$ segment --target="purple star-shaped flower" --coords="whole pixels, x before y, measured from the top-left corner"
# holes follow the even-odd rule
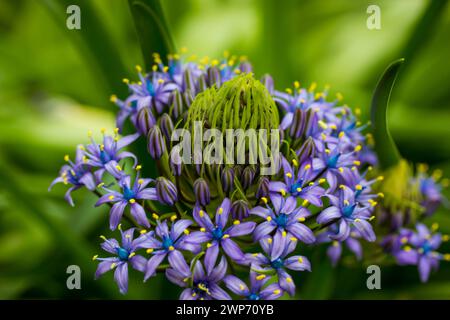
[[[102,258],[96,256],[92,259],[100,261],[95,274],[97,280],[100,276],[109,271],[115,269],[114,278],[119,287],[120,293],[125,294],[128,290],[128,263],[135,269],[139,271],[144,272],[147,260],[143,256],[135,254],[137,250],[145,247],[144,239],[141,236],[133,240],[134,230],[136,229],[132,228],[125,231],[120,230],[121,234],[121,245],[115,238],[107,239],[103,237],[104,241],[101,245],[102,249],[114,255],[114,257]]]
[[[291,276],[286,271],[286,269],[297,271],[311,271],[311,266],[309,261],[306,257],[298,255],[288,257],[288,255],[294,251],[296,247],[297,241],[277,232],[274,237],[267,237],[259,241],[265,254],[260,253],[250,254],[246,255],[248,260],[252,262],[252,267],[255,271],[260,273],[265,272],[256,277],[256,280],[261,281],[267,277],[266,273],[275,272],[278,277],[278,285],[292,296],[295,294],[295,284]]]
[[[125,208],[129,205],[131,214],[141,226],[149,227],[150,225],[144,209],[141,204],[138,203],[137,200],[157,200],[156,192],[156,188],[145,188],[154,179],[146,179],[140,178],[138,173],[132,186],[131,184],[131,177],[127,175],[122,178],[118,183],[122,190],[122,193],[105,188],[103,188],[109,192],[99,199],[95,205],[96,206],[106,203],[114,203],[110,211],[110,226],[111,230],[116,229],[122,217]]]
[[[237,220],[230,226],[228,226],[230,214],[231,201],[227,198],[225,198],[217,210],[215,217],[215,223],[212,222],[207,212],[197,207],[194,208],[193,216],[196,222],[200,225],[201,229],[189,235],[186,241],[192,243],[208,243],[205,258],[205,262],[208,261],[216,260],[219,252],[219,247],[222,247],[223,250],[230,258],[239,263],[244,263],[245,255],[237,244],[231,238],[247,235],[253,232],[256,225],[255,222],[241,222]]]
[[[264,277],[264,279],[258,280],[258,274],[254,271],[250,271],[250,287],[243,281],[237,277],[233,275],[228,275],[224,278],[224,282],[228,289],[237,295],[243,297],[248,300],[274,300],[280,298],[284,293],[282,289],[278,283],[273,283],[266,286],[265,285],[270,279],[270,277]]]
[[[273,209],[268,206],[264,207],[260,206],[253,208],[250,212],[250,214],[257,215],[267,220],[257,226],[253,234],[254,240],[257,241],[270,234],[275,230],[281,233],[289,232],[289,234],[305,243],[310,244],[315,242],[315,237],[312,231],[302,223],[310,213],[306,208],[301,207],[297,207],[297,200],[293,197],[285,198],[279,195],[273,195],[271,198]]]

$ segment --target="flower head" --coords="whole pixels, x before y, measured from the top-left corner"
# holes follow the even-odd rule
[[[283,291],[278,283],[273,283],[266,286],[265,285],[270,279],[270,277],[265,277],[258,281],[259,274],[254,271],[250,271],[250,287],[243,281],[237,277],[233,275],[228,275],[224,278],[224,282],[228,289],[235,294],[248,300],[274,300],[279,298],[283,295]]]

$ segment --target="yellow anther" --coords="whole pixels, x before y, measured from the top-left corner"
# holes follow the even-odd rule
[[[222,236],[222,239],[226,239],[230,237],[230,235],[228,234],[226,234]]]
[[[94,262],[98,257],[98,255],[94,255],[92,259]]]
[[[99,236],[100,238],[101,239],[105,241],[107,240],[105,236],[103,235]]]
[[[317,84],[318,83],[315,82],[311,83],[311,84],[308,90],[309,91],[311,92],[315,90],[317,86]]]
[[[144,183],[144,179],[139,179],[138,182],[138,184],[143,184]]]
[[[286,93],[291,94],[293,93],[292,89],[288,88],[285,89]]]
[[[332,245],[336,247],[339,246],[339,242],[337,241],[333,241]]]
[[[358,183],[355,187],[356,190],[362,190],[363,187],[359,184]]]
[[[368,201],[371,206],[374,207],[379,203],[371,199],[368,200]]]
[[[168,66],[164,66],[163,68],[163,72],[167,73],[169,71],[169,67]]]
[[[153,65],[152,67],[152,71],[155,72],[157,71],[158,67],[157,65]]]
[[[340,189],[345,189],[346,187],[346,186],[342,184],[340,185],[339,186]]]
[[[306,166],[305,164],[304,170],[308,170],[311,169],[311,164],[307,164]]]
[[[373,221],[376,217],[377,216],[373,215],[369,218],[369,221]]]
[[[302,192],[302,188],[300,187],[299,187],[295,190],[298,192]]]
[[[116,197],[114,195],[110,195],[108,198],[110,200],[112,200]]]
[[[122,169],[120,165],[116,165],[115,167],[118,171],[122,171]]]
[[[106,183],[102,182],[98,184],[97,187],[98,188],[100,188],[104,186],[105,184]]]
[[[265,219],[269,222],[272,221],[272,217],[270,216],[269,216]]]
[[[123,83],[128,84],[130,83],[129,79],[125,78],[122,79]]]
[[[343,202],[345,206],[348,206],[350,204],[348,200],[344,200]]]
[[[302,204],[302,206],[307,206],[309,203],[310,202],[306,199],[305,199]]]
[[[140,229],[140,234],[144,234],[148,232],[147,231],[146,229],[142,229],[141,231]]]
[[[289,172],[288,171],[285,175],[289,178],[292,178],[292,174]]]
[[[409,246],[405,246],[403,250],[406,252],[409,252],[411,249],[411,247]]]
[[[239,69],[235,69],[233,72],[236,74],[240,74],[241,72],[241,70]]]
[[[300,85],[299,81],[294,81],[294,86],[297,90],[300,86]]]
[[[282,232],[282,236],[285,237],[287,236],[287,232],[283,230]]]
[[[339,167],[338,169],[340,173],[343,173],[344,172],[344,168],[343,167]]]
[[[273,241],[272,238],[268,238],[267,242],[269,243],[267,244],[272,244]]]
[[[443,259],[446,261],[450,261],[450,254],[446,253],[448,254],[444,254],[443,257]]]
[[[232,223],[235,225],[239,225],[240,223],[240,221],[238,220],[236,220]]]
[[[135,169],[137,171],[141,170],[142,168],[142,166],[141,165],[137,165]]]
[[[240,290],[242,291],[246,290],[245,289],[244,285],[240,284],[239,287]]]
[[[146,250],[146,253],[149,254],[153,253],[154,249],[152,248],[150,248]]]
[[[201,233],[202,232],[206,232],[206,230],[203,226],[202,228],[200,228]]]
[[[164,83],[164,79],[158,79],[157,83],[158,81],[158,84],[163,84]]]
[[[204,211],[202,210],[199,211],[199,216],[202,217],[204,216]]]
[[[293,281],[291,277],[287,277],[286,280],[288,283],[294,282]]]
[[[168,250],[171,251],[175,250],[174,246],[169,246]]]
[[[291,237],[290,240],[296,242],[294,241],[298,241],[299,240],[295,237]]]
[[[325,148],[325,153],[328,154],[332,153],[331,152],[331,150],[327,148],[326,150]]]
[[[64,161],[68,162],[70,159],[69,155],[65,155],[64,157]]]
[[[114,94],[110,96],[110,101],[114,103],[116,103],[118,99],[116,95]]]
[[[377,179],[379,181],[383,181],[384,180],[384,176],[378,176]]]
[[[152,216],[152,218],[156,220],[160,218],[159,217],[156,213],[153,213]]]
[[[277,295],[280,294],[281,290],[280,292],[280,289],[275,289],[273,292],[273,294]]]
[[[92,136],[92,131],[90,130],[88,130],[87,135],[90,139]]]
[[[217,212],[220,216],[223,212],[223,209],[224,208],[220,207]]]
[[[265,197],[261,197],[261,199],[266,205],[268,203],[268,199]]]
[[[102,143],[99,147],[101,151],[105,151],[104,150],[105,147]]]
[[[136,200],[132,198],[132,199],[129,200],[129,203],[132,204],[136,203]]]
[[[326,179],[324,178],[320,178],[322,179],[319,179],[318,183],[321,184],[322,184],[326,182]]]
[[[304,217],[299,217],[297,220],[300,222],[303,222],[307,219]]]
[[[142,71],[142,67],[140,65],[136,65],[135,67],[137,72],[141,73]]]
[[[284,189],[280,189],[280,191],[279,191],[283,197],[284,196],[286,195],[286,191]]]
[[[207,243],[207,248],[209,248],[213,245],[211,243]]]
[[[119,230],[122,230],[122,224],[119,224],[118,227]]]
[[[110,267],[110,269],[114,269],[115,268],[117,264],[116,263],[112,263]]]
[[[298,163],[296,159],[293,159],[292,162],[295,167],[299,166],[298,165]]]
[[[359,152],[362,148],[362,146],[360,145],[356,145],[358,146],[355,146],[354,150],[355,152]]]
[[[450,236],[448,235],[443,235],[442,237],[442,241],[445,242],[449,241],[450,240]]]
[[[190,233],[191,232],[187,229],[186,229],[183,231],[185,235],[189,235]]]
[[[298,260],[299,263],[303,263],[303,258],[301,257],[299,257]]]
[[[327,135],[325,133],[321,133],[321,139],[325,141],[327,139]]]
[[[328,127],[328,126],[324,121],[320,120],[318,122],[319,126],[323,129],[327,129]]]
[[[358,223],[359,222],[362,220],[358,218],[357,217],[354,221]]]
[[[265,279],[266,277],[266,275],[262,274],[257,276],[256,275],[256,280],[260,280],[258,281]]]
[[[341,131],[338,136],[341,140],[345,135],[346,134],[342,131]]]
[[[214,66],[212,67],[219,65],[219,60],[215,59],[214,58],[211,62],[211,66]]]
[[[133,252],[131,253],[130,253],[128,257],[129,259],[136,255],[136,254],[137,253]]]
[[[361,162],[357,160],[356,160],[352,162],[354,163],[353,164],[357,166],[360,166],[361,164]]]
[[[434,222],[431,226],[432,231],[435,231],[439,229],[439,224],[435,222],[435,224]]]
[[[336,97],[339,101],[343,100],[343,96],[339,91],[337,94],[336,92]]]
[[[175,214],[171,216],[170,219],[172,222],[176,220],[177,218],[177,214],[176,216]]]

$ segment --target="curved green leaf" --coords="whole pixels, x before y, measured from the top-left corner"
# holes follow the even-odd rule
[[[389,131],[387,123],[387,110],[393,86],[400,67],[403,63],[405,59],[399,59],[389,65],[378,82],[372,97],[371,108],[371,118],[374,138],[375,140],[375,150],[382,168],[387,168],[397,164],[401,158],[400,154]]]
[[[129,0],[129,6],[134,19],[136,29],[141,46],[144,61],[147,68],[151,67],[153,62],[152,57],[152,53],[159,53],[163,59],[170,53],[175,53],[175,46],[173,41],[159,0]]]

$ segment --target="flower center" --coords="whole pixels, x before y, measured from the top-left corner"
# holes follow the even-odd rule
[[[173,242],[171,238],[167,236],[165,236],[163,237],[162,246],[165,248],[163,249],[169,250],[170,247],[173,247]]]
[[[153,85],[151,81],[149,81],[151,80],[147,81],[147,86],[146,84],[147,90],[149,93],[149,95],[154,96],[155,94],[154,86]]]
[[[431,244],[427,241],[423,243],[421,247],[423,249],[423,253],[426,254],[432,250],[432,248]]]
[[[223,235],[223,230],[219,227],[215,228],[212,232],[212,235],[215,240],[221,240],[224,234]]]
[[[277,259],[271,262],[271,266],[275,269],[279,269],[284,266],[284,261],[280,258]]]
[[[286,227],[287,221],[288,221],[288,217],[285,213],[281,213],[279,216],[274,219],[278,226],[283,228]]]
[[[300,179],[299,181],[291,185],[290,189],[290,193],[295,194],[299,194],[300,192],[296,189],[302,188],[303,183],[303,179]]]
[[[210,294],[208,286],[209,285],[208,281],[204,280],[199,280],[201,281],[194,282],[193,291],[197,294],[201,295],[208,294],[208,295]]]
[[[101,151],[100,152],[100,159],[104,165],[105,164],[108,163],[111,159],[111,158],[108,153],[103,150]]]
[[[354,210],[356,206],[356,204],[352,204],[354,205],[348,205],[343,207],[342,210],[343,215],[347,218],[350,218],[351,217]]]
[[[327,166],[330,168],[336,168],[338,160],[339,160],[340,155],[339,153],[337,154],[332,156],[327,159]]]
[[[127,261],[129,256],[129,252],[126,249],[119,247],[115,249],[117,250],[116,251],[118,256],[121,261]]]
[[[252,293],[246,297],[248,298],[246,299],[251,300],[260,300],[260,296],[259,295],[255,293]]]
[[[135,198],[135,194],[128,186],[124,186],[123,189],[123,195],[126,200],[129,200]]]

